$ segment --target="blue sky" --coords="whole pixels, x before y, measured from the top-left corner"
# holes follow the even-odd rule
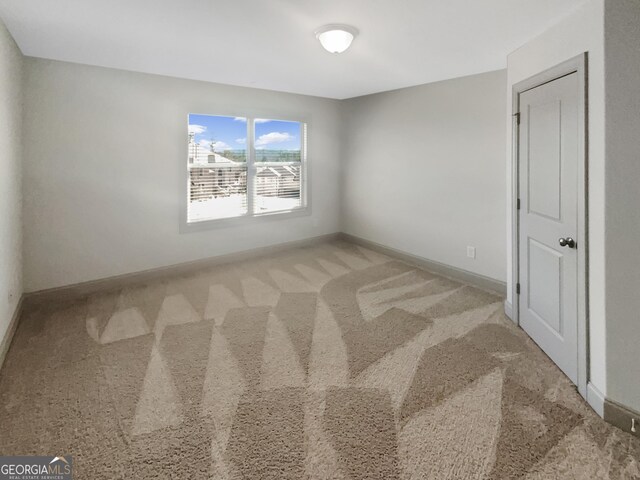
[[[227,117],[207,115],[189,114],[189,131],[195,133],[195,141],[208,149],[212,138],[215,143],[215,151],[220,152],[229,150],[245,149],[247,132],[246,119],[238,117]],[[301,150],[301,139],[300,124],[296,122],[256,119],[255,123],[256,149],[287,150]]]

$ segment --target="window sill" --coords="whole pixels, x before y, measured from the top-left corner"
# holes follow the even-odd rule
[[[236,217],[200,221],[196,222],[187,222],[185,217],[182,219],[180,225],[180,234],[192,233],[221,228],[229,228],[239,226],[243,226],[275,220],[283,220],[287,219],[307,216],[311,215],[311,208],[308,206],[294,209],[294,210],[275,212],[264,213],[255,215],[247,215]]]

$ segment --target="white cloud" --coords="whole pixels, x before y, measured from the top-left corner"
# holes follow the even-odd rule
[[[244,145],[245,143],[246,145],[246,138],[239,138],[235,140],[236,143]]]
[[[255,145],[258,147],[276,143],[281,143],[289,141],[294,139],[295,137],[290,134],[286,132],[273,132],[266,134],[262,135],[256,139]]]
[[[208,129],[204,126],[195,124],[190,124],[188,128],[189,133],[200,134],[206,131]]]
[[[254,123],[266,123],[270,121],[272,121],[268,119],[256,119],[255,118]],[[235,116],[234,121],[245,122],[247,121],[247,119],[243,117],[236,117]]]
[[[232,149],[228,144],[222,141],[216,141],[214,142],[213,143],[214,151],[218,152]],[[204,150],[208,152],[210,151],[210,147],[212,142],[209,140],[200,140],[199,144],[201,148],[206,149]]]

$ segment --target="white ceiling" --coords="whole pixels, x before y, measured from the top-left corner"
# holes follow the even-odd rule
[[[503,68],[508,54],[576,8],[583,0],[0,0],[0,14],[25,55],[208,81],[314,95],[341,99]],[[347,23],[359,28],[360,34],[346,53],[334,56],[323,50],[313,35],[314,30],[327,23]]]

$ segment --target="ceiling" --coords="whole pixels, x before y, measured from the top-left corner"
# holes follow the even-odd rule
[[[0,14],[25,55],[171,76],[341,99],[504,68],[507,54],[537,35],[582,4],[583,0],[56,0],[1,0]],[[312,32],[326,23],[347,23],[359,28],[360,34],[346,53],[337,56],[324,51]]]

